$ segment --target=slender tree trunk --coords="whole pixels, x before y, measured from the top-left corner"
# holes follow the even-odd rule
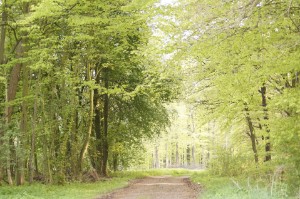
[[[2,14],[1,29],[0,46],[0,64],[4,64],[5,60],[4,62],[5,48],[6,32],[7,15],[6,4],[6,0],[2,0]]]
[[[22,64],[18,63],[12,69],[10,74],[7,92],[6,100],[8,103],[14,100],[16,95],[19,78]],[[15,146],[12,145],[13,141],[13,139],[10,135],[9,142],[9,149],[10,147],[7,157],[7,170],[8,180],[9,184],[13,184],[11,168],[10,167],[13,151],[10,149]],[[13,107],[12,105],[8,105],[5,110],[6,120],[7,127],[11,123],[11,119],[13,111]],[[16,51],[19,52],[23,50],[21,50],[22,46],[22,42],[20,42],[17,47]]]
[[[4,64],[5,62],[4,57],[5,53],[5,49],[6,31],[7,16],[6,5],[6,0],[3,0],[2,3],[2,15],[1,28],[0,45],[0,65]],[[3,178],[3,174],[2,171],[3,171],[5,167],[3,162],[1,160],[0,165],[0,186]],[[3,143],[2,139],[4,136],[4,130],[0,128],[0,144],[2,147],[4,143]]]
[[[203,148],[201,144],[200,146],[201,152],[199,155],[200,155],[199,159],[199,163],[202,168],[204,168],[205,167],[204,162],[203,158],[204,160],[204,146]]]
[[[49,131],[51,131],[51,127],[47,126],[46,125],[46,121],[45,121],[47,117],[46,114],[45,105],[43,102],[42,107],[42,111],[43,117],[41,117],[41,122],[44,128],[44,130],[42,138],[42,143],[43,161],[43,172],[45,177],[44,181],[46,182],[44,183],[50,183],[50,185],[53,181],[51,167],[50,161],[49,154],[51,154],[51,150],[49,145],[51,145],[48,138],[49,134],[48,136]],[[35,159],[37,160],[37,158]],[[37,163],[37,161],[35,162]]]
[[[271,152],[270,133],[270,130],[267,123],[269,119],[268,113],[267,104],[266,92],[267,90],[265,85],[262,86],[260,91],[262,99],[262,104],[264,115],[263,120],[264,118],[265,124],[263,126],[266,132],[266,136],[264,137],[265,141],[265,151],[266,153],[264,161],[269,161],[271,160],[271,156],[270,152]]]
[[[18,141],[18,145],[16,147],[16,170],[15,168],[16,176],[16,184],[21,186],[24,182],[24,174],[25,158],[25,154],[22,154],[25,149],[25,140],[27,129],[27,103],[25,98],[22,103],[22,108],[21,121],[20,132],[21,132],[20,136],[16,137]],[[24,65],[23,63],[19,63],[19,64],[22,70],[23,68],[23,75],[22,79],[23,85],[23,92],[22,97],[24,98],[28,95],[29,73],[29,68]],[[24,51],[23,42],[26,40],[21,40],[18,45],[20,46],[16,50],[16,57],[21,59],[24,55]],[[29,13],[29,3],[24,1],[23,6],[23,13]]]
[[[113,156],[113,169],[115,173],[118,169],[118,153],[114,153]]]
[[[79,169],[80,173],[82,171],[83,163],[84,158],[86,153],[88,149],[90,139],[92,131],[93,124],[94,106],[93,102],[94,98],[94,89],[92,88],[90,88],[90,97],[89,95],[90,103],[89,118],[88,131],[85,138],[80,154],[79,161]],[[87,72],[88,80],[91,81],[92,77],[90,64],[89,66],[88,64]]]
[[[79,173],[79,169],[77,163],[77,152],[78,140],[77,138],[79,130],[79,111],[76,109],[73,114],[73,119],[72,130],[70,139],[69,144],[70,151],[69,152],[70,159],[72,166],[71,164],[72,177],[78,177]],[[75,105],[78,101],[75,100]]]
[[[95,153],[94,160],[95,158],[94,164],[96,171],[100,174],[101,174],[101,170],[102,150],[101,129],[103,122],[102,120],[101,122],[101,100],[100,95],[98,89],[95,89],[94,92],[94,108],[95,112],[94,123],[95,141],[95,148],[94,146]],[[98,70],[96,70],[96,83],[100,85],[101,81],[100,80],[100,74]]]
[[[186,161],[186,148],[182,148],[181,161],[181,166],[187,166]]]
[[[43,159],[43,169],[44,177],[45,177],[44,179],[45,183],[52,183],[52,174],[49,161],[48,148],[49,147],[47,147],[49,143],[48,142],[47,135],[45,135],[49,132],[44,132],[45,136],[44,134],[42,143]]]
[[[179,165],[179,149],[177,141],[176,143],[176,153],[175,151],[176,155],[176,158],[175,159],[176,163],[176,167],[180,166]]]
[[[187,166],[190,166],[191,162],[191,148],[189,144],[188,143],[186,150],[186,158],[187,162],[186,160]]]
[[[21,134],[19,137],[19,150],[17,150],[16,157],[17,161],[16,162],[16,184],[21,186],[24,182],[25,178],[24,174],[25,158],[25,154],[21,154],[25,149],[24,145],[25,145],[26,136],[27,130],[27,122],[28,118],[27,113],[27,102],[25,98],[22,103],[22,104],[21,127],[20,125]],[[28,94],[29,84],[29,69],[25,64],[21,64],[23,71],[22,81],[23,85],[22,92],[23,92],[21,97],[26,98]],[[20,42],[21,47],[17,50],[16,55],[17,53],[17,58],[21,58],[25,55],[24,54],[23,42]],[[23,13],[29,13],[29,3],[24,3],[23,6]]]
[[[191,152],[192,154],[191,153],[192,159],[192,166],[195,166],[196,165],[195,158],[195,146],[193,143],[192,146]]]
[[[156,144],[155,147],[155,156],[154,160],[155,164],[154,163],[155,167],[156,168],[160,168],[159,152],[158,148],[158,144]]]
[[[109,146],[108,145],[108,125],[109,107],[109,97],[107,91],[108,93],[109,83],[109,79],[108,69],[105,68],[104,71],[104,85],[107,92],[104,95],[104,103],[103,118],[104,116],[103,123],[104,121],[103,126],[103,155],[102,166],[102,170],[101,175],[106,176],[108,175],[107,171],[108,155]]]
[[[166,151],[165,162],[165,168],[168,168],[169,166],[169,159],[168,154],[169,156],[168,151],[168,144],[166,141],[165,147]]]
[[[34,101],[33,119],[32,123],[31,138],[31,146],[30,150],[29,165],[29,183],[31,184],[33,183],[34,171],[34,166],[35,148],[35,141],[36,131],[37,113],[37,96]],[[37,171],[37,168],[36,169]]]
[[[18,185],[22,185],[24,182],[24,176],[25,154],[22,154],[22,153],[25,149],[24,144],[27,131],[27,105],[26,99],[22,101],[22,106],[21,125],[21,134],[19,138],[19,144],[18,149],[16,155],[16,160],[17,158],[16,165],[16,184]],[[24,66],[23,67],[23,93],[23,98],[25,98],[28,94],[28,81],[29,71],[28,67]]]
[[[37,154],[35,151],[34,155],[34,159],[35,169],[35,175],[38,176],[39,175],[39,171],[38,162]]]
[[[258,159],[258,155],[256,143],[256,136],[254,130],[254,128],[250,115],[248,106],[245,102],[244,104],[245,108],[244,109],[246,115],[246,119],[249,130],[250,131],[246,134],[250,137],[252,148],[254,155],[254,159],[256,164],[257,164],[259,160]]]

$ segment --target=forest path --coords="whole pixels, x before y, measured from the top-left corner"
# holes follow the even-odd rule
[[[142,179],[137,180],[132,183],[127,187],[122,189],[106,195],[98,198],[99,199],[196,199],[199,192],[199,187],[195,185],[190,182],[189,177],[183,177],[161,176],[156,177],[149,177]]]

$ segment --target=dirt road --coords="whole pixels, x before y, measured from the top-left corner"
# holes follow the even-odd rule
[[[191,183],[188,177],[179,177],[163,176],[158,177],[150,177],[138,180],[134,182],[125,188],[104,196],[97,198],[100,199],[196,199],[199,192],[199,188]]]

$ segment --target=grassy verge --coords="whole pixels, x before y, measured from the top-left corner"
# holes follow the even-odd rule
[[[149,176],[166,175],[175,175],[173,176],[183,175],[187,174],[187,171],[182,169],[168,170],[161,169],[163,170],[134,171],[130,171],[113,173],[111,178],[101,181],[94,183],[73,183],[62,185],[49,185],[39,184],[27,185],[16,187],[4,186],[0,187],[0,199],[81,199],[94,198],[98,196],[112,191],[116,189],[121,188],[127,185],[130,180]]]
[[[7,199],[58,199],[56,198],[63,199],[75,199],[92,198],[100,194],[109,192],[114,189],[122,187],[127,185],[129,178],[114,178],[108,180],[102,181],[95,183],[72,183],[60,186],[58,185],[47,185],[39,184],[27,185],[16,187],[15,186],[11,187],[6,186],[4,187],[0,187],[0,198]]]
[[[259,181],[243,177],[237,178],[223,177],[212,175],[205,171],[190,171],[182,169],[162,169],[160,170],[134,171],[118,172],[112,174],[111,178],[94,183],[73,183],[62,185],[46,185],[40,184],[26,185],[18,187],[12,187],[6,186],[0,187],[0,199],[78,199],[91,199],[119,188],[126,186],[130,180],[152,176],[166,175],[179,176],[187,175],[191,176],[192,181],[201,185],[202,187],[202,192],[199,197],[203,199],[270,199],[293,198],[297,197],[287,197],[287,187],[283,184],[276,182],[269,182],[262,180]]]
[[[193,182],[201,184],[203,190],[201,195],[201,199],[272,199],[293,198],[297,197],[291,197],[287,195],[287,187],[285,184],[277,182],[268,182],[265,180],[254,180],[250,178],[243,177],[237,178],[223,177],[211,175],[207,172],[200,172],[192,174],[191,178]]]

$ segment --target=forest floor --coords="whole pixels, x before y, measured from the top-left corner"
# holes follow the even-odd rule
[[[181,176],[183,177],[163,176],[153,176],[134,181],[124,188],[111,193],[107,194],[103,196],[99,196],[98,199],[162,199],[160,198],[169,199],[196,199],[200,192],[200,188],[198,185],[191,183],[189,177]]]

